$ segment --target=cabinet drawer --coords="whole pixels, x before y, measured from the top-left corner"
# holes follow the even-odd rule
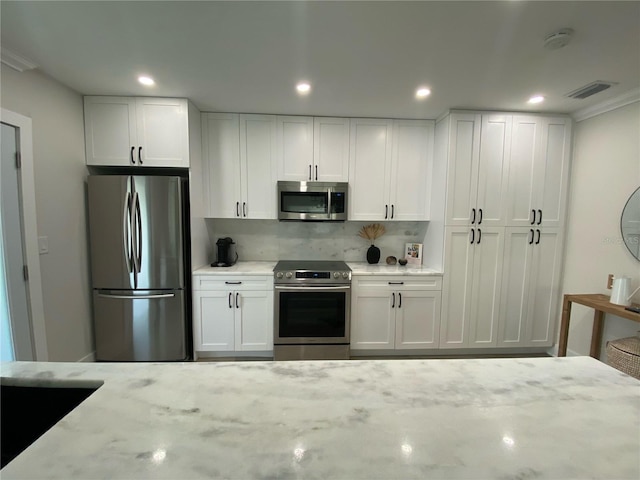
[[[243,290],[269,290],[273,288],[273,280],[271,276],[239,276],[235,277],[231,276],[215,275],[195,275],[193,278],[193,291],[212,290],[227,290],[229,289],[242,291]]]
[[[365,275],[363,276],[353,276],[353,282],[354,288],[381,288],[397,290],[442,290],[442,276],[373,276]]]

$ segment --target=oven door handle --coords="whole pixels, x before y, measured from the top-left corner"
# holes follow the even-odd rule
[[[307,286],[293,286],[277,285],[273,287],[277,290],[294,290],[303,291],[301,290],[310,291],[335,290],[347,290],[351,288],[349,285],[335,286],[315,286],[311,287]]]

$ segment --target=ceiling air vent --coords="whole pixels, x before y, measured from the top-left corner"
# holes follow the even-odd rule
[[[578,99],[584,99],[611,87],[615,83],[600,81],[596,81],[584,86],[565,95],[568,97]]]

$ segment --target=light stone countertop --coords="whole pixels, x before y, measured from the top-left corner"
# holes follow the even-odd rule
[[[193,271],[193,275],[273,275],[273,269],[277,262],[275,261],[240,261],[230,267],[216,267],[204,266]]]
[[[397,264],[395,265],[388,265],[381,260],[381,263],[372,265],[365,262],[346,262],[352,270],[352,275],[409,275],[432,276],[442,276],[442,272],[431,269],[421,266],[409,265],[401,266]]]
[[[414,266],[408,265],[404,266],[396,265],[391,266],[384,263],[373,265],[363,262],[346,262],[351,269],[354,275],[430,275],[441,276],[442,272],[420,266]],[[241,261],[230,267],[216,267],[204,266],[193,271],[193,275],[271,275],[277,262],[275,261]]]
[[[369,360],[282,362],[136,364],[7,362],[1,365],[2,376],[15,378],[23,384],[44,385],[67,380],[104,381],[104,385],[3,469],[1,479],[148,479],[452,479],[636,479],[640,478],[640,382],[590,357],[562,358],[410,360]]]

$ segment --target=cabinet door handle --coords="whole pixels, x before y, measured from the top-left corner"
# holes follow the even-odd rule
[[[476,209],[474,208],[472,208],[472,219],[471,223],[474,224],[475,224],[476,216]]]
[[[536,229],[536,231],[538,235],[537,239],[535,243],[537,246],[540,242],[541,238],[541,233],[540,229]]]
[[[246,211],[246,202],[243,202],[243,206],[242,209],[243,213],[243,217],[246,217],[247,216]]]
[[[309,174],[308,178],[310,182],[312,179],[312,166],[310,163],[309,168]]]
[[[233,308],[232,301],[232,294],[231,291],[228,295],[228,302],[229,308]]]
[[[240,285],[243,283],[240,281],[225,281],[225,284],[230,285]]]
[[[483,216],[483,211],[480,207],[479,212],[479,219],[478,224],[479,226],[482,222]]]
[[[395,308],[395,293],[392,293],[392,304],[391,308]]]
[[[388,217],[388,205],[385,205],[385,217],[383,218],[387,219]]]
[[[135,147],[136,146],[132,146],[131,148],[130,157],[131,163],[135,165],[134,153]]]
[[[236,216],[239,217],[240,217],[239,207],[240,203],[238,202],[236,202]]]
[[[239,307],[239,294],[238,291],[235,295],[235,306],[237,310]]]
[[[473,229],[471,229],[471,237],[470,244],[474,244],[475,238],[475,230]]]
[[[315,179],[317,182],[318,178],[318,167],[316,164],[315,169]]]
[[[393,203],[391,206],[391,219],[395,218],[394,217],[394,207],[395,207]]]
[[[537,223],[537,225],[540,225],[542,220],[542,210],[539,209],[538,211],[539,217]]]
[[[535,224],[536,216],[536,211],[532,209],[531,211],[532,215],[532,219],[531,220],[530,225],[534,225]]]
[[[480,244],[481,242],[481,229],[478,229],[478,239],[477,244]]]
[[[399,301],[398,308],[401,308],[402,298],[400,291],[398,294],[399,298]]]
[[[389,281],[388,284],[391,285],[402,285],[405,283],[402,281],[394,281],[396,282]]]
[[[138,160],[140,165],[144,164],[143,163],[141,156],[142,146],[140,146],[138,150]]]
[[[532,229],[530,229],[531,238],[529,242],[528,243],[529,245],[533,244],[534,240],[534,230]]]

